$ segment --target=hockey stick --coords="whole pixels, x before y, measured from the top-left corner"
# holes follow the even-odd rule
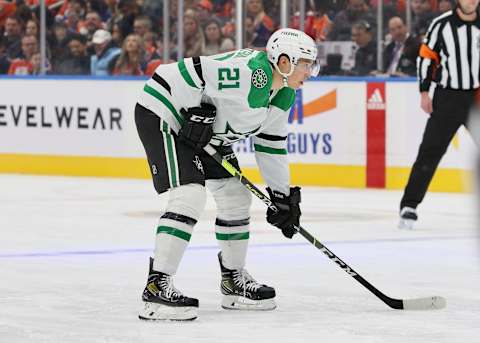
[[[380,291],[360,275],[308,232],[300,226],[296,228],[299,233],[314,246],[321,251],[331,260],[336,263],[339,267],[356,280],[376,296],[391,308],[401,310],[420,310],[441,309],[446,306],[446,299],[442,297],[438,296],[410,299],[396,299],[389,297]],[[218,162],[226,170],[233,176],[237,178],[245,187],[271,209],[277,213],[278,210],[269,198],[251,182],[239,171],[230,163],[221,156],[210,144],[203,149]]]

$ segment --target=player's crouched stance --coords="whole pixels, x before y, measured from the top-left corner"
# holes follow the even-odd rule
[[[217,208],[215,234],[221,250],[218,256],[221,274],[220,290],[223,296],[221,306],[226,309],[251,310],[271,310],[276,308],[274,288],[258,282],[244,269],[249,237],[251,194],[240,182],[220,166],[202,149],[210,142],[233,166],[239,168],[237,159],[230,145],[234,142],[252,135],[255,146],[255,157],[268,186],[269,195],[279,212],[267,211],[267,222],[281,229],[286,237],[291,238],[296,232],[300,216],[300,187],[290,187],[286,145],[288,116],[295,99],[295,91],[313,74],[317,73],[315,65],[317,52],[314,41],[302,32],[290,29],[283,29],[274,33],[267,44],[267,53],[246,49],[214,56],[189,58],[173,64],[160,65],[147,83],[135,109],[135,119],[139,135],[146,152],[155,188],[158,193],[169,192],[169,200],[157,226],[154,256],[150,261],[148,280],[142,295],[144,306],[139,315],[142,320],[194,320],[198,314],[199,300],[184,295],[174,287],[172,279],[176,272],[192,234],[193,229],[205,207],[207,186],[213,196]]]

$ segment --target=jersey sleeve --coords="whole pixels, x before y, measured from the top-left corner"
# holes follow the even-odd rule
[[[263,178],[268,186],[272,189],[288,195],[290,187],[290,174],[287,154],[288,120],[289,112],[295,100],[295,92],[293,89],[284,87],[271,99],[269,110],[269,123],[260,133],[253,137],[256,160]]]
[[[440,63],[440,59],[439,55],[442,37],[441,39],[440,29],[442,21],[437,19],[432,22],[425,37],[423,42],[420,47],[417,61],[419,84],[420,92],[428,92],[431,84],[434,78],[435,71]]]

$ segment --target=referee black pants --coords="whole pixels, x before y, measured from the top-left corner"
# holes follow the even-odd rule
[[[433,101],[433,111],[427,122],[417,156],[412,168],[407,185],[400,203],[400,208],[407,207],[416,208],[422,201],[439,163],[446,151],[450,142],[460,126],[467,124],[470,110],[475,96],[475,91],[465,91],[444,89],[437,87],[434,94]]]

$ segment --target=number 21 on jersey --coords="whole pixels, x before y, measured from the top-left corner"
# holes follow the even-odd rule
[[[231,88],[240,88],[240,81],[239,83],[240,73],[239,68],[219,68],[218,71],[218,88],[219,90]]]

